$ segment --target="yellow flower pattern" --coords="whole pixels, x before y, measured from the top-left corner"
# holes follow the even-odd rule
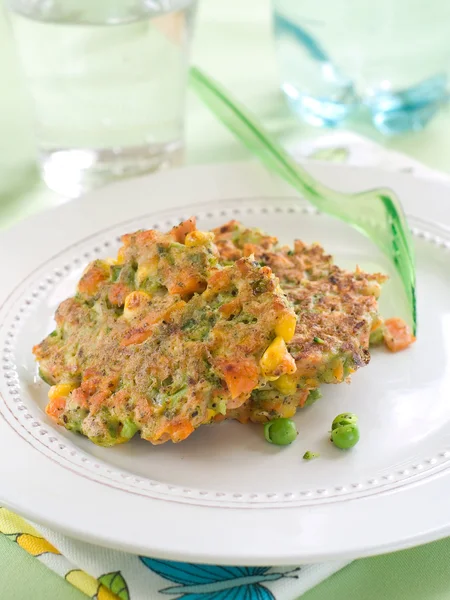
[[[33,527],[23,519],[5,508],[0,507],[0,533],[16,543],[29,554],[37,558],[58,573],[65,572],[65,579],[92,600],[131,600],[127,585],[120,572],[112,573],[106,573],[97,579],[79,569],[75,569],[71,563],[49,542]],[[120,589],[119,596],[107,586]],[[49,564],[48,556],[59,563]]]
[[[65,579],[75,587],[80,590],[84,592],[87,596],[91,598],[95,598],[98,590],[99,585],[98,581],[83,571],[78,569],[69,571],[65,576]]]
[[[16,542],[27,552],[33,556],[37,557],[45,553],[60,554],[60,552],[51,544],[46,540],[44,538],[26,533],[21,533],[17,535]]]

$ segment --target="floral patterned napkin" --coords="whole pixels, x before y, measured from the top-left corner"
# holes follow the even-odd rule
[[[347,564],[343,561],[292,567],[237,567],[202,565],[159,560],[95,546],[69,538],[40,526],[28,522],[4,508],[0,508],[0,532],[77,588],[94,600],[294,600],[306,591]]]

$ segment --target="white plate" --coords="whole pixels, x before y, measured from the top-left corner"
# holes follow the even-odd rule
[[[72,293],[84,264],[95,257],[116,254],[119,234],[142,227],[169,228],[185,216],[197,215],[200,228],[209,228],[232,218],[264,228],[289,243],[295,237],[323,243],[340,265],[392,272],[390,265],[366,239],[345,225],[317,213],[285,185],[254,164],[188,168],[117,184],[27,221],[1,236],[2,286],[0,293],[0,457],[0,501],[23,515],[80,539],[156,557],[227,564],[286,564],[365,555],[395,549],[441,537],[450,529],[450,379],[449,363],[450,317],[450,206],[446,187],[380,171],[325,165],[309,166],[323,181],[338,188],[358,190],[386,184],[401,196],[413,230],[417,254],[419,318],[419,341],[408,351],[394,355],[376,349],[370,365],[355,374],[352,385],[325,386],[324,399],[295,416],[300,434],[295,444],[281,449],[265,443],[260,426],[245,426],[232,422],[201,428],[184,443],[154,447],[141,440],[106,450],[56,426],[45,416],[46,386],[38,380],[30,348],[52,329],[52,317],[59,302]],[[347,409],[359,413],[362,441],[350,452],[339,451],[329,443],[327,432],[334,416]],[[385,315],[406,315],[402,292],[395,275],[383,290],[382,311]],[[320,459],[309,462],[301,460],[305,450],[320,451]]]

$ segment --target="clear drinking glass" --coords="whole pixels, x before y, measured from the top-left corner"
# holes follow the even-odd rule
[[[358,112],[368,114],[379,131],[393,133],[422,129],[449,97],[450,51],[450,2],[446,0],[342,0],[272,0],[274,33],[281,77],[281,87],[293,109],[310,122],[321,125],[336,125]]]
[[[11,21],[20,59],[31,96],[35,117],[39,163],[47,186],[65,195],[74,196],[108,181],[151,171],[169,165],[178,164],[182,157],[184,110],[189,54],[196,0],[8,0]]]

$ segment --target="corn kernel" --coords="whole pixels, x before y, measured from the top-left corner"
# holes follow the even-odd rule
[[[216,410],[215,412],[213,409],[207,409],[207,416],[206,414],[207,420],[208,422],[213,419],[213,418],[216,414]]]
[[[149,277],[157,275],[158,265],[158,256],[140,264],[139,265],[136,274],[136,280],[138,285],[140,285]]]
[[[333,370],[333,374],[336,380],[340,382],[343,378],[344,374],[344,369],[343,364],[340,360],[336,366],[335,366]]]
[[[148,304],[151,299],[150,294],[142,291],[134,291],[126,296],[124,306],[124,318],[128,320],[134,317],[140,310],[144,306]]]
[[[287,395],[292,395],[296,392],[297,386],[297,377],[292,375],[284,374],[277,379],[273,384],[282,394]]]
[[[123,245],[119,250],[117,255],[116,264],[118,264],[119,265],[124,263],[125,261],[125,253],[126,249]]]
[[[275,332],[277,336],[281,336],[285,342],[290,342],[294,336],[296,325],[296,318],[294,314],[288,313],[284,313],[278,321],[275,327]]]
[[[48,398],[51,400],[62,397],[66,397],[77,387],[75,384],[66,383],[62,384],[58,384],[51,387],[48,392]]]
[[[279,411],[279,415],[284,418],[290,418],[295,415],[297,408],[295,405],[284,405],[284,404],[280,407]]]
[[[381,285],[376,281],[368,281],[366,286],[361,290],[362,295],[367,296],[372,296],[376,299],[378,299],[380,295],[381,291]]]
[[[97,261],[98,266],[101,267],[105,274],[109,275],[110,271],[111,260],[112,261],[114,261],[114,259],[106,258],[106,259]]]
[[[292,356],[288,353],[284,339],[280,336],[277,336],[266,350],[260,360],[260,364],[263,374],[267,380],[275,380],[285,373],[292,373],[296,371],[296,366]]]
[[[214,234],[209,232],[203,232],[197,230],[190,232],[186,236],[184,242],[187,247],[194,247],[204,245],[214,240]]]
[[[383,319],[379,316],[377,315],[373,320],[371,324],[371,332],[374,331],[383,325],[384,323]]]

